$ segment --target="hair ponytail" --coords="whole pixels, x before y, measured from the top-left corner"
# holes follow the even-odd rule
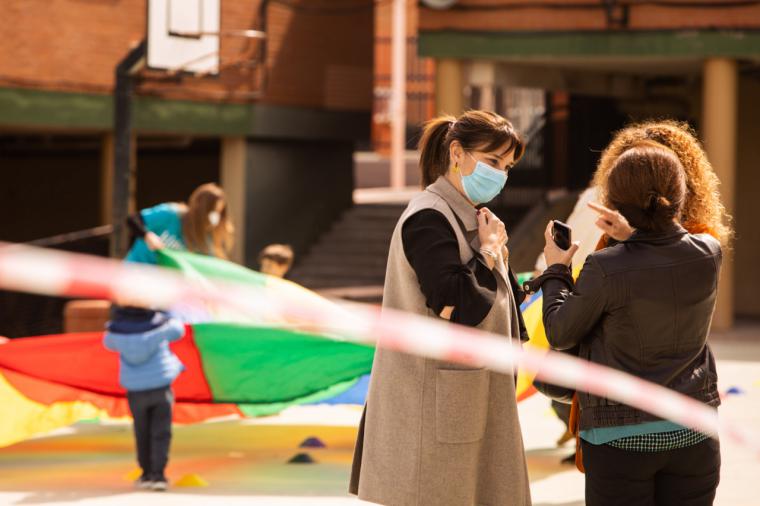
[[[426,123],[420,140],[418,146],[420,153],[419,167],[421,172],[421,178],[423,187],[430,185],[448,170],[449,162],[449,153],[450,139],[446,139],[452,126],[456,121],[455,117],[446,115],[435,118]]]

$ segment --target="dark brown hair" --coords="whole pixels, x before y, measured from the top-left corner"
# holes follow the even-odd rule
[[[634,228],[646,231],[661,232],[673,226],[673,221],[679,217],[682,211],[686,195],[686,181],[684,169],[678,157],[675,153],[659,144],[649,141],[644,141],[625,151],[617,158],[612,167],[607,180],[606,194],[609,203],[623,215]]]
[[[521,138],[508,120],[495,113],[489,111],[473,110],[464,113],[458,118],[451,116],[441,116],[433,119],[426,123],[418,147],[421,152],[419,166],[421,171],[423,187],[431,184],[448,171],[450,163],[449,156],[450,146],[453,141],[458,141],[465,150],[475,150],[485,152],[490,152],[506,145],[508,152],[514,150],[514,159],[516,163],[524,153],[525,146]]]
[[[212,227],[208,218],[209,213],[215,210],[218,202],[225,199],[224,191],[217,185],[213,183],[206,183],[195,189],[189,198],[187,207],[182,220],[183,237],[188,250],[204,254],[209,254],[221,258],[226,258],[231,249],[234,235],[234,228],[230,219],[226,203],[222,209],[220,222],[216,227]]]
[[[264,248],[260,253],[258,259],[260,265],[264,259],[268,259],[280,265],[286,265],[289,267],[293,264],[294,254],[292,247],[284,244],[271,244]]]

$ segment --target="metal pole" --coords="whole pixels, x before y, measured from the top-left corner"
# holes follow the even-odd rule
[[[131,109],[134,90],[134,72],[146,55],[147,41],[143,40],[138,46],[133,49],[120,61],[115,70],[114,113],[114,148],[113,173],[112,222],[113,230],[111,238],[110,253],[112,257],[123,257],[127,251],[126,222],[129,211],[129,202],[132,191],[132,180],[131,173],[133,161],[132,156],[132,118]]]
[[[402,189],[406,184],[405,150],[406,110],[406,70],[407,6],[406,0],[393,0],[392,33],[391,111],[391,169],[390,173],[391,185],[392,189]]]

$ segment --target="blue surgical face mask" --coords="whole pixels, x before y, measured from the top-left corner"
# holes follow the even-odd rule
[[[482,204],[491,201],[503,190],[508,178],[506,171],[502,171],[492,167],[481,161],[476,161],[476,165],[474,171],[468,176],[461,175],[462,186],[468,198],[476,205]],[[469,156],[473,156],[468,153]]]

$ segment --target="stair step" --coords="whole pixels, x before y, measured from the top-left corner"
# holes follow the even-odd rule
[[[395,229],[396,225],[396,221],[390,222],[386,224],[375,224],[371,225],[360,221],[351,221],[349,222],[340,222],[333,226],[330,230],[331,231],[339,230],[345,233],[352,234],[364,234],[368,233],[377,234],[382,234],[390,237]]]
[[[390,243],[392,237],[392,233],[378,232],[369,230],[365,231],[348,231],[337,229],[332,229],[320,237],[319,242],[338,241],[342,242],[349,241],[356,241],[381,242]]]
[[[389,217],[394,216],[397,218],[402,214],[406,207],[405,205],[388,205],[372,204],[370,205],[358,205],[353,207],[345,214],[349,214],[366,217],[368,216],[383,217]]]
[[[396,223],[401,215],[401,213],[397,214],[396,213],[390,214],[366,214],[368,215],[356,214],[351,212],[347,212],[342,214],[338,221],[339,222],[357,222],[369,224],[371,225],[380,224]]]
[[[365,287],[370,286],[381,287],[384,283],[388,251],[393,233],[399,218],[404,211],[406,205],[376,205],[357,205],[345,212],[333,225],[329,231],[322,235],[298,263],[292,272],[290,278],[308,288],[315,289],[326,288]],[[375,302],[379,301],[379,295],[375,294],[368,298]]]
[[[381,256],[385,259],[389,251],[390,243],[364,244],[360,242],[355,242],[342,244],[327,242],[320,243],[312,247],[309,253],[299,265],[305,264],[311,254],[320,255],[333,256],[337,258],[348,255],[361,256]]]
[[[334,227],[324,235],[320,240],[355,240],[378,241],[384,241],[389,242],[392,236],[391,232],[381,230],[354,228],[350,228],[346,229],[337,227]]]
[[[364,216],[351,213],[344,213],[337,223],[339,225],[352,225],[354,224],[373,227],[380,226],[386,227],[389,226],[395,226],[399,219],[401,214],[396,215],[396,214],[386,216],[382,215],[370,215]]]
[[[367,267],[359,264],[347,265],[343,265],[336,263],[325,263],[323,264],[316,264],[300,265],[297,269],[293,269],[293,275],[298,274],[307,274],[311,276],[331,276],[335,275],[340,276],[345,276],[354,275],[363,277],[368,276],[385,275],[385,266]]]
[[[353,263],[324,262],[303,264],[294,269],[293,272],[300,274],[333,273],[337,272],[363,275],[364,274],[381,275],[385,274],[385,260],[381,264],[379,261],[376,263],[369,264]]]
[[[341,277],[323,278],[313,278],[309,277],[297,278],[293,277],[293,281],[307,288],[314,290],[324,288],[334,288],[356,286],[361,286],[381,284],[384,283],[384,279],[372,278],[345,278]]]
[[[368,255],[363,252],[358,254],[349,254],[344,251],[338,251],[334,253],[312,252],[298,267],[314,267],[322,265],[330,265],[359,266],[369,268],[373,268],[377,267],[384,268],[387,262],[386,255]]]

